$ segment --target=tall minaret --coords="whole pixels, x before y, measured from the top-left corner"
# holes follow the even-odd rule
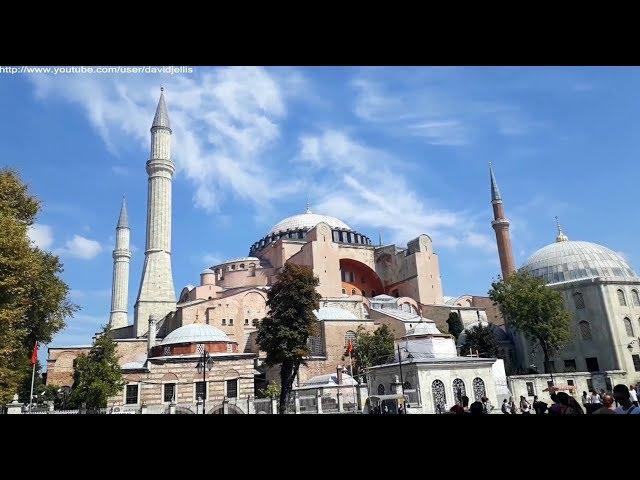
[[[147,333],[150,314],[160,320],[176,308],[176,303],[171,264],[171,200],[172,180],[175,168],[171,158],[171,128],[162,88],[151,130],[151,149],[150,158],[146,164],[146,170],[148,174],[148,197],[145,258],[139,292],[135,306],[135,336],[142,336]]]
[[[128,324],[127,314],[128,306],[128,296],[129,268],[131,255],[130,246],[130,231],[125,199],[123,198],[121,209],[116,229],[116,243],[113,252],[113,266],[112,289],[111,308],[109,324],[112,329],[124,327]]]
[[[492,226],[495,232],[500,262],[502,274],[502,278],[506,278],[510,274],[516,271],[514,258],[511,243],[509,232],[509,222],[505,217],[503,203],[491,164],[489,162],[491,189],[491,201],[494,215],[494,219],[492,222]]]

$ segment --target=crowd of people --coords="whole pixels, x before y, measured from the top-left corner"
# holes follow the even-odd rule
[[[449,410],[448,414],[459,414],[477,415],[490,414],[494,407],[487,397],[482,397],[480,401],[476,401],[469,405],[469,398],[463,394],[452,408]]]
[[[504,399],[501,409],[503,414],[520,414],[529,415],[533,412],[538,415],[569,415],[592,414],[640,414],[640,406],[638,402],[638,389],[640,385],[629,385],[619,384],[614,387],[612,392],[608,393],[601,389],[599,394],[595,389],[588,394],[585,390],[582,396],[582,407],[574,397],[564,392],[553,392],[550,396],[552,403],[551,405],[539,400],[538,396],[534,396],[532,404],[523,396],[520,397],[519,407],[512,398]]]

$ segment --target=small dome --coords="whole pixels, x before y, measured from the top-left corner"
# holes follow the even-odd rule
[[[548,283],[554,283],[579,279],[601,277],[636,278],[636,275],[627,262],[619,255],[606,247],[591,242],[567,240],[565,236],[553,243],[538,250],[527,260],[522,269],[529,272],[534,276],[544,279]]]
[[[357,316],[351,312],[342,308],[336,307],[328,307],[324,306],[317,310],[313,312],[319,320],[358,320]]]
[[[285,218],[275,225],[270,231],[268,235],[285,231],[289,229],[291,230],[304,229],[308,230],[323,222],[333,228],[351,230],[349,226],[340,220],[334,217],[326,215],[313,214],[308,209],[306,213],[300,214]]]
[[[421,321],[412,328],[408,330],[405,336],[407,337],[427,335],[444,335],[436,326],[435,322],[431,321]]]
[[[224,332],[210,325],[199,323],[194,323],[183,326],[171,332],[162,340],[161,345],[167,345],[185,343],[223,342],[232,342]]]
[[[214,274],[214,271],[209,268],[204,268],[206,269],[202,270],[200,274],[202,275],[205,274]]]

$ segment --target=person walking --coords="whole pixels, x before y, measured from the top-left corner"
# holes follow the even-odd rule
[[[524,396],[520,396],[520,410],[522,414],[530,415],[531,406]]]
[[[640,414],[640,407],[634,405],[631,401],[631,397],[630,392],[627,386],[623,384],[617,384],[613,390],[614,398],[620,406],[614,410],[616,414]]]
[[[539,401],[538,396],[536,395],[532,404],[533,409],[537,415],[541,415],[545,414],[547,409],[547,405],[545,402]]]
[[[592,404],[600,404],[601,402],[601,398],[599,394],[597,393],[595,389],[593,389],[592,391],[591,389],[591,394],[589,398],[589,403]]]
[[[638,408],[639,404],[638,400],[637,389],[636,391],[637,386],[631,385],[629,387],[630,399],[631,403]]]
[[[558,394],[554,393],[553,392],[550,396],[552,401],[554,402],[549,409],[549,415],[560,415],[564,414],[565,407],[560,401]]]
[[[510,406],[507,399],[505,398],[503,401],[501,408],[502,413],[505,414],[510,414]]]
[[[515,415],[516,413],[517,415],[517,409],[514,399],[513,401],[513,397],[510,397],[509,407],[510,409],[510,413]]]
[[[582,398],[582,405],[585,406],[589,403],[587,391],[583,391]]]
[[[602,397],[601,402],[602,406],[598,409],[593,412],[593,414],[615,414],[614,408],[613,406],[614,400],[612,396],[605,393]]]

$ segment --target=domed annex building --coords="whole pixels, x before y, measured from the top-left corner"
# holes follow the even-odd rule
[[[370,332],[386,323],[398,339],[425,320],[423,310],[427,305],[444,305],[438,258],[429,235],[420,235],[405,246],[374,245],[369,237],[338,218],[313,212],[309,209],[282,219],[248,246],[246,255],[204,267],[196,285],[186,285],[176,296],[171,267],[171,187],[175,169],[171,155],[171,128],[164,96],[162,92],[151,129],[151,153],[146,165],[148,187],[145,257],[134,309],[133,322],[129,322],[127,301],[129,288],[130,230],[126,206],[123,202],[116,229],[110,326],[110,335],[115,339],[127,385],[122,393],[110,400],[110,405],[167,405],[174,399],[187,405],[206,395],[208,408],[217,409],[224,398],[252,395],[272,379],[279,381],[278,368],[265,370],[256,340],[258,323],[267,315],[267,293],[286,261],[308,266],[319,279],[320,307],[316,313],[319,322],[318,335],[308,340],[311,356],[300,370],[297,385],[302,386],[311,378],[335,373],[338,365],[343,365],[346,344],[360,325]],[[74,358],[91,346],[49,347],[47,383],[71,387]],[[212,370],[206,373],[206,386],[196,368],[202,352],[208,352],[214,360]]]
[[[511,339],[513,349],[510,353],[511,372],[539,371],[540,375],[510,375],[509,380],[512,394],[517,398],[522,395],[532,398],[547,391],[549,386],[559,386],[573,392],[597,389],[611,390],[615,383],[634,383],[640,381],[640,279],[627,262],[620,255],[608,248],[591,242],[570,240],[557,222],[558,233],[555,242],[534,252],[521,268],[544,281],[550,287],[559,291],[570,314],[571,339],[551,360],[547,370],[552,374],[545,374],[544,356],[540,348],[532,348],[531,342],[506,325],[506,333],[495,331],[500,346],[506,346]],[[503,278],[516,270],[502,199],[492,168],[490,170],[491,196],[494,213],[493,227],[495,231]]]
[[[640,334],[640,279],[621,256],[608,248],[591,242],[569,240],[558,224],[558,234],[555,242],[536,251],[521,268],[542,279],[551,287],[559,291],[563,295],[565,305],[571,315],[571,341],[551,361],[550,368],[556,372],[584,371],[589,372],[622,371],[629,373],[631,383],[640,378],[640,351],[638,343]],[[541,352],[537,352],[532,356],[527,342],[521,341],[518,350],[522,366],[526,368],[528,362],[540,367],[541,372],[544,362]]]

